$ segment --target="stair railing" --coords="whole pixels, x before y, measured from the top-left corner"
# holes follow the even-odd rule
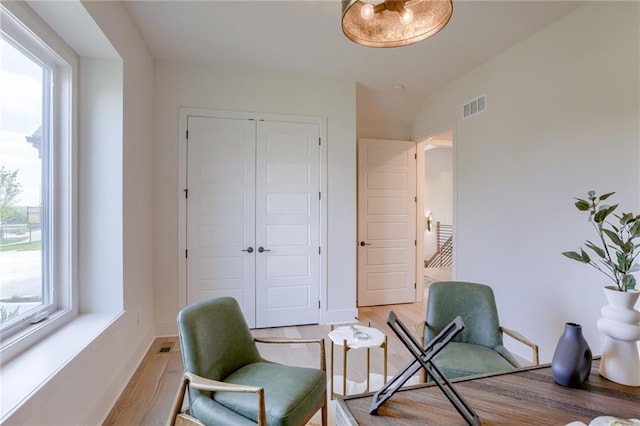
[[[437,250],[431,257],[431,258],[425,261],[425,267],[436,268],[451,267],[452,263],[453,241],[453,225],[440,224],[439,220],[436,224],[436,230]]]

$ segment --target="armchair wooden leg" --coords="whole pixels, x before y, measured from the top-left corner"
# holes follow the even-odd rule
[[[183,375],[178,392],[175,398],[169,421],[166,426],[172,426],[176,423],[176,419],[182,407],[184,399],[186,388],[188,383],[188,379]]]
[[[326,392],[324,398],[324,403],[321,410],[321,425],[323,426],[327,426],[328,422],[328,410],[327,397]]]

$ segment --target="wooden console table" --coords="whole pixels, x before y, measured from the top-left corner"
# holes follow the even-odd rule
[[[598,374],[599,359],[593,362],[590,376],[581,389],[568,388],[555,384],[549,365],[519,369],[511,372],[480,376],[452,381],[453,385],[478,415],[484,425],[563,425],[577,420],[587,424],[594,418],[604,415],[640,419],[640,387],[628,387],[609,381]],[[399,391],[380,408],[377,416],[369,414],[373,393],[354,395],[338,399],[337,412],[337,425],[365,425],[369,426],[384,425],[466,425],[464,420],[437,387],[431,384],[423,384],[408,387]]]

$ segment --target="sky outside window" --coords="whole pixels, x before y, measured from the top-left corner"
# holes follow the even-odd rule
[[[43,71],[42,67],[24,55],[5,40],[0,38],[0,164],[11,170],[19,169],[18,180],[22,185],[22,192],[20,196],[19,205],[32,206],[40,206],[41,162],[37,150],[26,141],[26,137],[33,135],[42,125]]]

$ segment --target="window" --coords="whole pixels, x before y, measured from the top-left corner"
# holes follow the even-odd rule
[[[4,350],[25,336],[33,338],[34,331],[74,313],[73,293],[73,193],[71,179],[73,175],[72,144],[71,80],[73,67],[73,56],[52,36],[40,28],[29,28],[4,7],[0,6],[2,25],[0,29],[0,336],[2,340],[3,359],[8,357]],[[32,23],[39,24],[32,16]]]

